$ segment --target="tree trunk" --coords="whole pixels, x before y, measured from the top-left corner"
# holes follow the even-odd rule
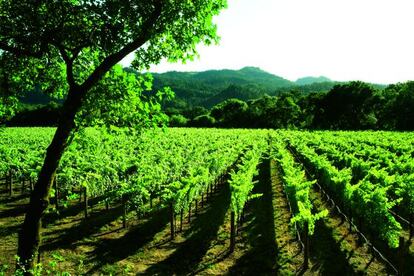
[[[19,235],[17,256],[18,255],[20,260],[16,267],[26,271],[33,268],[35,260],[41,240],[40,241],[41,219],[49,203],[49,199],[50,189],[62,156],[68,145],[69,137],[75,126],[75,116],[82,103],[82,97],[86,92],[81,90],[75,91],[71,89],[65,102],[59,124],[57,128],[51,143],[47,149],[45,158],[36,183],[33,190],[22,227]],[[27,271],[25,274],[31,275]]]
[[[60,206],[59,205],[59,190],[57,176],[55,176],[54,181],[55,197],[55,206],[56,210],[59,210]]]

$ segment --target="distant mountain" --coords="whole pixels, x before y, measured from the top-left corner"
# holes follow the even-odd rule
[[[176,72],[176,71],[159,74],[157,73],[153,73],[156,84],[163,85],[177,86],[180,85],[187,85],[212,89],[217,91],[226,88],[231,85],[258,85],[264,88],[271,90],[281,87],[292,86],[294,83],[281,77],[269,73],[255,67],[246,67],[239,70],[210,70],[202,72]]]
[[[266,91],[262,90],[255,86],[251,85],[240,86],[238,85],[231,85],[226,88],[217,94],[211,97],[200,103],[200,105],[209,108],[213,107],[213,106],[222,102],[228,99],[233,98],[239,99],[245,101],[253,99],[257,99],[267,94]]]
[[[317,83],[331,82],[333,81],[328,78],[323,76],[318,77],[314,77],[308,76],[310,77],[305,77],[297,79],[295,82],[298,85],[307,85],[315,83]]]
[[[326,92],[339,82],[332,81],[325,77],[309,77],[301,78],[293,82],[255,67],[245,67],[239,70],[210,70],[202,72],[180,72],[174,71],[163,73],[152,73],[154,78],[153,89],[157,90],[162,88],[168,86],[174,91],[176,96],[173,101],[164,103],[164,107],[186,108],[187,107],[201,106],[209,108],[221,102],[231,98],[235,98],[246,101],[259,98],[265,95],[276,96],[289,91],[295,91],[303,94],[307,94],[315,92]],[[53,100],[49,97],[37,92],[31,92],[21,98],[21,102],[29,105],[34,104],[41,104],[45,105]],[[137,74],[141,74],[130,67],[123,70]]]
[[[179,72],[175,71],[163,73],[152,73],[154,80],[154,89],[159,89],[168,85],[175,93],[176,97],[172,105],[184,105],[195,106],[199,105],[209,107],[214,103],[231,98],[237,98],[245,100],[258,98],[266,94],[274,94],[276,90],[288,87],[295,87],[295,83],[281,77],[272,74],[255,67],[245,67],[239,70],[231,70],[227,69],[221,70],[210,70],[202,72]],[[131,72],[133,69],[127,68],[126,70]]]

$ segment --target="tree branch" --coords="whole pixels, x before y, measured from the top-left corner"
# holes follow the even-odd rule
[[[73,62],[76,57],[76,56],[69,57],[69,56],[63,46],[59,45],[55,45],[58,49],[66,65],[66,76],[69,87],[76,87],[77,85],[74,78],[73,69]]]
[[[141,26],[142,32],[136,39],[124,46],[121,50],[106,57],[103,61],[93,72],[85,81],[81,86],[83,91],[87,91],[103,77],[105,73],[109,71],[110,69],[124,58],[129,54],[142,46],[149,38],[153,29],[154,25],[161,14],[162,10],[162,0],[157,0],[155,4],[155,8],[150,18]]]
[[[35,58],[40,58],[43,56],[44,52],[44,51],[41,50],[36,52],[28,51],[30,50],[21,49],[8,45],[6,42],[0,41],[0,49],[6,51],[6,52],[10,52],[18,56],[27,56]]]

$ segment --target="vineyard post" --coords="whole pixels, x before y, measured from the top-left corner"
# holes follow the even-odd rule
[[[399,275],[402,275],[402,273],[404,270],[404,263],[405,247],[405,243],[404,238],[400,236],[399,239],[398,257],[399,261],[399,268],[398,266]]]
[[[88,216],[88,202],[87,187],[84,187],[83,191],[84,199],[84,217],[87,218]]]
[[[308,269],[309,265],[309,226],[307,220],[304,224],[304,262],[303,266],[304,270]]]
[[[180,232],[182,232],[183,228],[183,216],[184,214],[183,215],[183,211],[184,213],[183,208],[181,208],[180,213]]]
[[[171,240],[174,240],[175,236],[175,226],[174,228],[175,217],[174,206],[172,202],[170,204],[170,234]]]
[[[201,197],[202,195],[201,200],[201,207],[204,208],[204,194],[202,191]]]
[[[195,199],[195,213],[197,216],[198,212],[198,201],[199,200]]]
[[[105,208],[107,212],[109,209],[109,200],[107,197],[105,200]]]
[[[191,203],[189,204],[188,217],[188,223],[192,222],[191,221]]]
[[[122,222],[123,228],[126,228],[127,224],[126,218],[127,212],[126,200],[126,196],[124,193],[122,196]]]
[[[233,211],[231,211],[230,232],[230,253],[234,252],[235,246],[236,231],[235,226],[235,212]]]
[[[177,225],[178,221],[177,223],[177,215],[174,211],[174,232],[177,233],[178,226]]]
[[[23,195],[25,191],[25,180],[23,176],[21,179],[21,194]]]
[[[6,193],[8,190],[8,176],[7,172],[4,179],[4,183],[5,187],[4,186]]]
[[[10,170],[9,175],[9,196],[12,196],[13,194],[13,180],[12,173]]]
[[[414,234],[414,230],[413,219],[413,214],[411,214],[410,217],[410,225],[409,240],[411,240]]]
[[[209,200],[209,187],[210,183],[209,185],[208,183],[207,188],[205,192],[206,192],[206,202],[210,201]]]
[[[32,177],[29,178],[30,192],[34,191],[33,190],[33,182]]]
[[[153,198],[151,193],[150,198],[150,209],[154,208],[153,207]]]

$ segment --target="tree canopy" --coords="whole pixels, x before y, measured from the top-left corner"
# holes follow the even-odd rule
[[[81,125],[79,117],[89,118],[82,113],[82,108],[91,108],[108,120],[113,119],[113,115],[119,115],[123,121],[141,119],[140,112],[150,113],[157,112],[157,104],[151,105],[151,101],[140,102],[142,91],[133,88],[143,82],[112,68],[130,53],[135,52],[133,67],[139,71],[166,58],[173,61],[190,59],[196,56],[196,45],[202,42],[208,45],[218,41],[213,16],[226,6],[226,0],[193,0],[189,1],[175,0],[50,0],[42,1],[30,0],[26,1],[0,0],[0,59],[4,68],[2,84],[2,98],[10,99],[11,91],[20,92],[26,89],[10,89],[10,85],[17,84],[33,88],[56,95],[64,100],[56,132],[50,145],[47,150],[42,168],[30,199],[30,203],[19,238],[18,254],[20,261],[18,265],[27,273],[33,267],[40,241],[40,220],[48,204],[50,189],[62,156],[70,141],[69,136]],[[119,103],[113,104],[113,99],[127,101],[134,106],[136,115],[125,115],[125,106]],[[108,105],[95,103],[109,98]],[[144,118],[143,126],[151,123]],[[7,113],[0,107],[0,115]],[[104,85],[103,89],[95,90],[100,85]],[[4,106],[5,100],[1,100],[0,104]],[[108,83],[108,78],[114,80]]]

